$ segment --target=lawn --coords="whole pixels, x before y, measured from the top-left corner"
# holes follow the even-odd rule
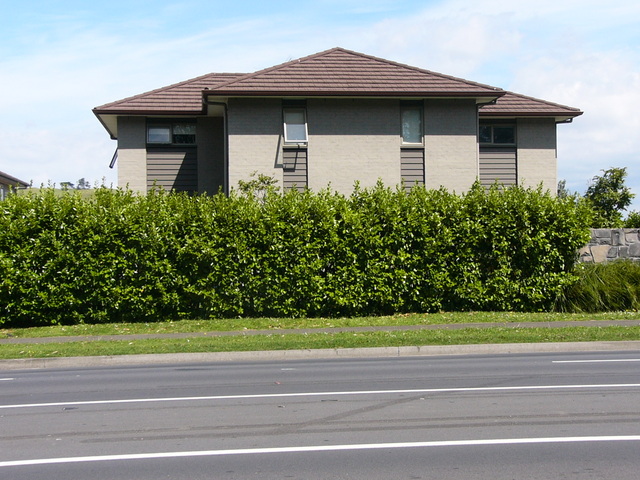
[[[83,338],[72,342],[24,343],[0,344],[1,359],[164,353],[210,352],[372,347],[393,346],[470,344],[640,340],[640,326],[571,326],[556,328],[537,327],[533,328],[517,327],[523,323],[536,322],[540,323],[593,320],[597,321],[616,320],[640,320],[640,312],[624,312],[600,314],[575,314],[470,312],[466,313],[415,314],[374,317],[324,319],[320,318],[286,319],[279,318],[176,321],[172,322],[59,326],[24,329],[0,329],[0,338],[26,338],[176,333],[195,334],[181,338],[159,338],[92,341]],[[376,326],[470,324],[493,323],[508,325],[488,328],[473,328],[406,331],[332,332],[284,333],[282,329],[311,329]],[[260,335],[241,335],[250,330],[269,330]],[[236,336],[216,336],[215,332],[239,332]]]

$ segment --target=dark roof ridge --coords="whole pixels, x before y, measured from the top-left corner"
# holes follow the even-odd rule
[[[209,89],[210,93],[216,90],[222,90],[227,87],[251,78],[280,69],[327,55],[331,53],[338,52],[346,53],[370,60],[373,60],[390,65],[444,78],[467,84],[471,86],[475,86],[488,89],[498,93],[504,92],[503,89],[489,85],[471,81],[457,77],[436,72],[374,56],[354,51],[340,47],[335,47],[330,49],[303,57],[285,62],[281,64],[265,68],[242,76],[217,85],[213,88]]]

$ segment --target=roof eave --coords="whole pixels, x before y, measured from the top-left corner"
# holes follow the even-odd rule
[[[204,109],[189,111],[163,110],[146,109],[148,110],[134,109],[108,110],[104,109],[96,108],[92,110],[109,135],[112,140],[117,140],[117,126],[116,124],[115,129],[108,124],[107,118],[116,118],[122,116],[145,116],[143,117],[157,116],[188,117],[201,116],[205,114]]]
[[[196,110],[187,110],[165,109],[131,109],[109,110],[94,109],[93,111],[95,115],[105,115],[128,116],[141,116],[160,115],[183,116],[193,116],[204,115],[204,109]]]
[[[11,185],[20,188],[25,188],[30,186],[30,183],[24,181],[3,172],[0,172],[0,183],[7,185]]]
[[[98,120],[105,129],[110,136],[111,139],[113,140],[117,139],[117,135],[116,132],[112,131],[110,127],[108,126],[103,117],[103,115],[109,115],[105,112],[100,112],[96,109],[91,110],[97,118]]]
[[[584,112],[580,111],[572,112],[523,112],[516,111],[494,112],[483,112],[481,108],[479,113],[479,117],[504,118],[553,118],[557,122],[563,122],[582,115]]]
[[[262,91],[256,90],[248,91],[226,90],[205,90],[202,94],[206,97],[247,98],[258,98],[262,97],[275,98],[291,97],[322,98],[468,98],[479,99],[477,101],[494,100],[502,96],[506,93],[501,91],[491,92],[462,92],[440,91],[435,92],[413,91],[340,91],[342,90],[331,91],[327,90],[317,91],[306,90],[302,91],[293,90],[271,91]]]

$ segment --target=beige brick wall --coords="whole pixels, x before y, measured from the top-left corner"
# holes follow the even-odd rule
[[[393,100],[314,99],[307,102],[309,137],[308,175],[309,187],[317,191],[330,185],[332,189],[347,194],[353,191],[354,182],[359,181],[362,187],[373,186],[380,179],[387,185],[392,186],[400,182],[400,134],[399,101]]]
[[[272,176],[279,181],[278,185],[282,187],[282,169],[281,159],[282,141],[281,137],[283,132],[281,100],[277,99],[230,99],[228,111],[229,181],[230,188],[237,188],[239,180],[249,180],[252,173],[256,172]]]
[[[309,138],[308,147],[308,180],[310,189],[319,190],[330,185],[333,190],[349,194],[358,179],[363,186],[372,186],[380,179],[388,185],[394,185],[400,182],[400,135],[399,102],[392,100],[310,99],[307,103],[307,114]],[[237,187],[238,180],[247,180],[254,171],[273,176],[282,184],[282,109],[280,100],[232,99],[229,106],[229,179],[231,187]]]
[[[144,117],[118,117],[118,158],[117,162],[118,180],[118,186],[123,188],[127,187],[134,191],[142,193],[146,193],[147,189],[146,180],[146,122]]]
[[[330,185],[332,189],[349,194],[357,180],[364,187],[374,185],[380,178],[386,185],[393,186],[401,182],[400,163],[400,104],[399,100],[361,99],[308,99],[307,106],[309,136],[308,151],[308,186],[316,191]],[[427,188],[445,188],[459,193],[468,190],[478,176],[477,109],[474,101],[465,99],[426,100],[424,112],[425,148],[425,179]],[[272,176],[282,184],[281,155],[283,141],[281,101],[277,99],[232,99],[229,104],[229,185],[237,188],[238,180],[247,180],[254,171]]]
[[[549,189],[554,195],[557,189],[556,129],[555,121],[551,119],[519,119],[517,125],[517,146],[518,180],[519,184],[531,187],[537,187],[542,181],[544,189]]]
[[[468,190],[478,176],[477,116],[477,109],[474,100],[427,100],[425,104],[424,116],[425,122],[425,183],[427,187],[436,189],[443,186],[449,190],[459,193]]]

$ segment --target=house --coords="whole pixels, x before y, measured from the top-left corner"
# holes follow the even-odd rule
[[[332,49],[249,74],[213,73],[97,107],[93,111],[112,138],[118,141],[112,165],[118,162],[118,184],[142,192],[156,185],[181,191],[226,192],[256,172],[275,177],[284,188],[330,188],[347,194],[356,182],[369,187],[380,179],[389,186],[405,181],[408,188],[416,183],[461,192],[467,190],[478,177],[485,186],[497,181],[504,184],[542,185],[556,192],[556,124],[568,122],[582,114],[581,110],[340,48]]]
[[[3,172],[0,172],[0,200],[4,200],[9,193],[12,189],[25,188],[30,184],[22,180],[16,178]]]

